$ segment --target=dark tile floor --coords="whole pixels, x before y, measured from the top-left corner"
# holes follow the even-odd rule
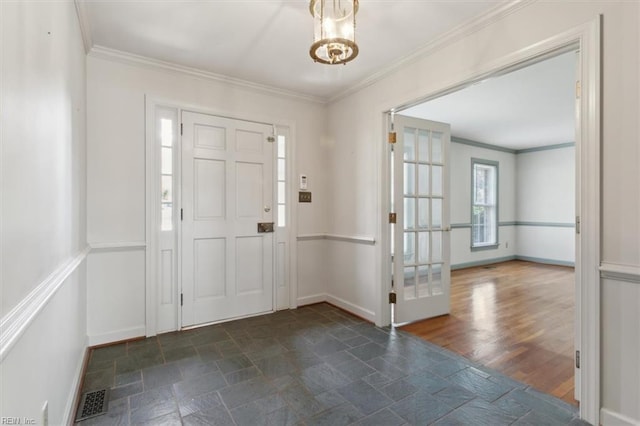
[[[495,372],[474,364],[464,358],[398,330],[380,329],[327,304],[320,304],[292,310],[125,343],[93,350],[85,375],[83,391],[111,388],[109,409],[106,414],[80,422],[80,426],[141,424],[158,425],[390,425],[581,425],[574,407]]]

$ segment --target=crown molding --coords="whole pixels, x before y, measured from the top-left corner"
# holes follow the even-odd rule
[[[328,99],[296,92],[232,77],[174,63],[155,59],[144,56],[109,48],[99,45],[94,45],[87,56],[103,59],[111,60],[125,64],[172,72],[178,74],[187,75],[206,80],[233,85],[239,88],[248,89],[257,92],[303,101],[320,104],[326,104]]]
[[[444,33],[430,42],[424,45],[413,52],[395,61],[389,66],[384,68],[364,79],[359,83],[350,87],[338,95],[329,98],[328,103],[332,103],[347,97],[381,80],[408,65],[464,38],[490,25],[503,19],[507,16],[516,12],[532,3],[538,0],[512,0],[510,2],[496,6],[485,13],[467,21],[455,28]]]
[[[80,28],[85,51],[85,54],[88,54],[91,50],[93,46],[93,42],[91,34],[91,28],[87,13],[86,7],[85,0],[74,0],[74,3],[79,23]]]

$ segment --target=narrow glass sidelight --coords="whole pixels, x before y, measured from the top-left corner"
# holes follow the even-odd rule
[[[160,227],[161,231],[172,231],[174,228],[174,203],[175,169],[174,165],[175,159],[175,152],[178,129],[178,122],[176,110],[174,109],[160,107],[156,109],[156,125],[157,139],[160,145],[160,202],[161,216]]]

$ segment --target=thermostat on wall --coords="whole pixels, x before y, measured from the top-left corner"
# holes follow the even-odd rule
[[[301,174],[299,180],[299,189],[302,190],[306,190],[308,187],[307,180],[307,176],[303,174]]]

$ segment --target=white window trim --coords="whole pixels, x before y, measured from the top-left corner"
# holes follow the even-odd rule
[[[475,158],[471,158],[471,191],[470,208],[471,220],[470,247],[471,251],[494,250],[499,247],[499,199],[500,195],[499,190],[499,162],[495,161]],[[474,206],[478,205],[492,206],[496,209],[494,226],[495,228],[495,242],[489,243],[474,243],[474,227],[473,218]],[[482,165],[495,167],[495,204],[476,204],[474,195],[475,187],[475,165]]]

